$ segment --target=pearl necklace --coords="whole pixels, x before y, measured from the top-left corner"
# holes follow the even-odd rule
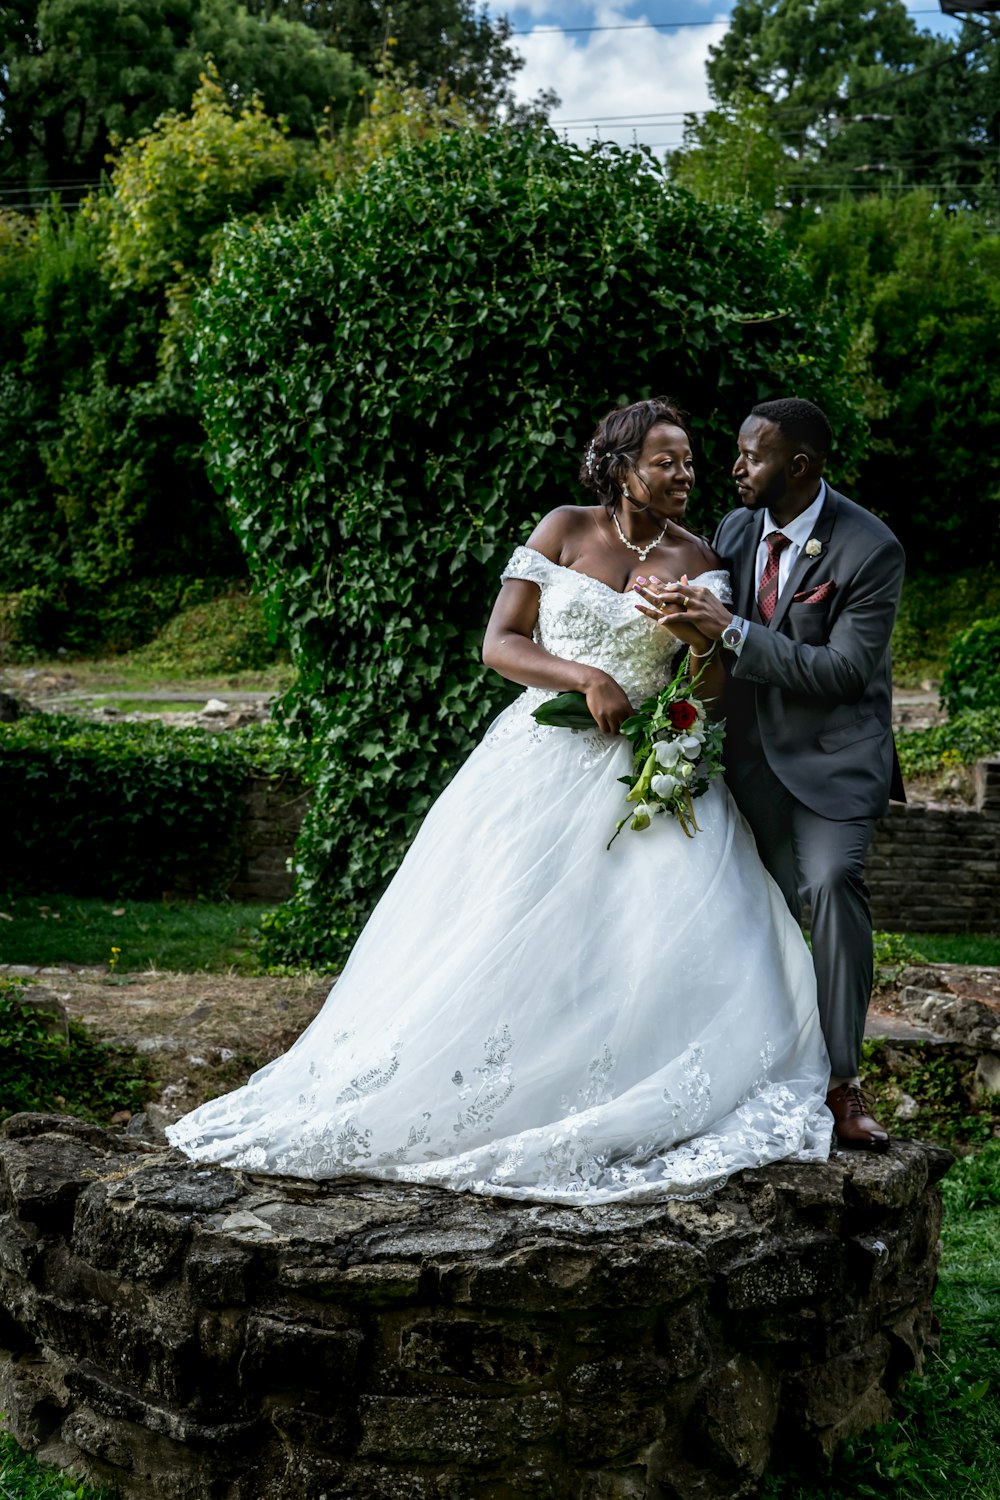
[[[630,542],[625,536],[619,523],[616,512],[612,511],[612,518],[614,525],[620,539],[624,545],[638,555],[640,562],[645,562],[647,556],[662,540],[669,525],[669,519],[665,521],[662,529],[658,536],[643,549]]]

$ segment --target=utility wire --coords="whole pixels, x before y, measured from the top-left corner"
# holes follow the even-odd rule
[[[709,26],[728,25],[728,19],[717,20],[695,20],[652,22],[628,22],[599,25],[575,26],[545,26],[513,30],[507,34],[513,36],[526,36],[550,34],[588,33],[640,29],[685,29]],[[909,16],[926,15],[941,15],[940,10],[929,9],[908,11]]]
[[[539,26],[509,30],[507,37],[522,36],[583,34],[613,32],[628,30],[679,30],[706,27],[729,26],[728,18],[711,20],[670,20],[654,22],[626,22],[580,26]],[[175,51],[194,50],[186,40],[182,42],[173,38],[138,46],[123,46],[111,48],[87,49],[58,43],[42,52],[66,51],[79,58],[122,57],[137,58],[154,53],[158,55]],[[366,44],[371,42],[370,36],[343,36],[332,33],[325,39],[319,31],[314,34],[333,50],[352,43]],[[928,9],[908,11],[908,16],[941,15],[939,10]],[[273,41],[269,44],[273,50],[292,45]]]

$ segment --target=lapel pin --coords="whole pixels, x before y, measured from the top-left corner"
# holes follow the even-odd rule
[[[805,545],[805,552],[808,557],[813,558],[818,557],[822,551],[822,544],[817,538],[810,538]]]

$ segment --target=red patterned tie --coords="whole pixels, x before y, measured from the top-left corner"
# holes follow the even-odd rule
[[[773,616],[778,599],[780,555],[784,548],[791,545],[790,539],[781,532],[776,530],[769,533],[765,539],[768,553],[757,594],[757,604],[760,617],[764,624],[768,624]]]

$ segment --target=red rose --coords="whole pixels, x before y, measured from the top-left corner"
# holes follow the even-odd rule
[[[693,705],[685,700],[679,700],[669,705],[668,714],[671,725],[675,730],[684,731],[689,729],[696,723],[697,713]]]

